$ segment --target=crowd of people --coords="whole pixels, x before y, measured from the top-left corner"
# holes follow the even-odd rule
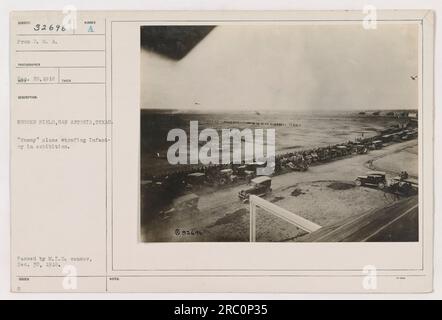
[[[340,144],[299,151],[294,151],[276,155],[273,163],[268,164],[266,159],[260,162],[254,160],[248,164],[244,161],[240,164],[235,164],[197,165],[190,167],[183,168],[161,174],[142,177],[142,186],[149,187],[160,188],[168,192],[177,193],[186,189],[198,188],[202,186],[218,186],[230,184],[239,181],[248,181],[256,175],[256,168],[263,167],[269,165],[273,167],[273,175],[276,175],[292,171],[306,171],[310,165],[334,160],[354,154],[363,154],[380,147],[376,142],[382,139],[382,135],[378,135],[370,138],[361,138]],[[390,134],[395,134],[395,130],[390,130]],[[403,129],[397,129],[397,133]]]

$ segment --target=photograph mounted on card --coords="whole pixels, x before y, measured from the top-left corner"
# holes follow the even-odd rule
[[[11,172],[12,290],[17,291],[200,292],[427,292],[432,290],[433,251],[434,13],[428,10],[384,11],[369,6],[360,11],[207,11],[203,12],[75,11],[14,12],[11,16]]]

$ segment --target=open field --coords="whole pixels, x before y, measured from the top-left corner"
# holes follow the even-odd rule
[[[303,113],[289,112],[263,112],[259,113],[237,112],[226,114],[222,112],[210,114],[190,112],[162,112],[155,110],[141,110],[141,176],[145,178],[172,170],[184,169],[187,165],[183,164],[177,165],[170,165],[166,157],[168,148],[174,143],[165,140],[170,129],[181,128],[189,135],[189,121],[198,121],[199,131],[208,128],[214,128],[221,138],[221,129],[234,128],[241,130],[248,128],[274,128],[276,132],[276,139],[275,144],[276,154],[279,154],[342,143],[348,141],[353,141],[358,138],[367,138],[377,135],[380,130],[396,125],[406,120],[389,117],[377,117],[361,115],[354,112],[343,112],[328,114],[324,112]],[[220,153],[225,151],[220,148]]]
[[[374,168],[389,172],[399,172],[403,170],[407,171],[411,177],[418,178],[418,148],[417,144],[416,144],[397,152],[396,152],[380,157],[373,161]]]

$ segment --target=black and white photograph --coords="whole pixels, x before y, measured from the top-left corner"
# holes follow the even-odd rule
[[[214,25],[184,25],[140,26],[140,242],[419,242],[418,203],[419,33],[418,24],[400,23],[390,24],[378,22],[374,28],[367,28],[361,23],[310,24]]]
[[[182,4],[170,10],[160,6],[144,8],[77,10],[70,7],[40,10],[11,8],[4,20],[9,22],[3,33],[7,38],[8,99],[5,129],[9,134],[6,157],[8,201],[8,221],[4,224],[3,277],[10,297],[80,293],[92,296],[129,294],[137,298],[238,298],[240,302],[208,304],[176,301],[169,307],[161,307],[168,318],[190,315],[205,318],[222,315],[274,315],[283,310],[266,303],[249,303],[254,299],[318,297],[328,300],[334,296],[350,299],[357,294],[372,300],[375,292],[385,297],[441,296],[437,262],[440,244],[438,213],[440,136],[442,131],[436,107],[441,73],[436,69],[441,33],[435,19],[442,6],[382,2],[339,4],[324,0],[282,7],[275,4],[253,7],[206,4]]]

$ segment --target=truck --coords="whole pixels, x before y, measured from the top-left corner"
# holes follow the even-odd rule
[[[245,203],[247,203],[249,200],[250,195],[264,196],[272,191],[271,186],[272,179],[270,177],[266,176],[261,176],[251,180],[251,186],[245,189],[241,190],[238,194],[239,199]]]
[[[377,186],[380,190],[384,189],[387,184],[386,178],[386,174],[385,172],[377,171],[372,171],[365,174],[367,175],[362,176],[358,176],[355,180],[355,184],[358,186],[366,186],[364,185]]]

